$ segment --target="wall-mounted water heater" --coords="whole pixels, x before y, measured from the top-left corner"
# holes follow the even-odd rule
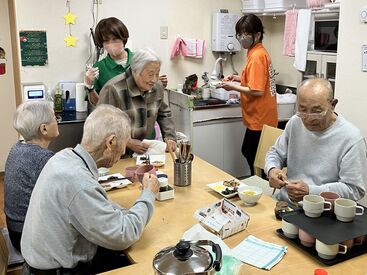
[[[241,44],[236,40],[235,26],[237,22],[241,16],[240,14],[228,13],[213,13],[212,32],[212,51],[219,52],[237,52],[241,50]]]

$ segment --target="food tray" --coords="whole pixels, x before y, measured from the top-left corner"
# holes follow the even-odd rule
[[[224,181],[220,181],[220,182],[211,183],[207,184],[207,186],[222,196],[226,198],[231,198],[237,195],[238,193],[237,191],[226,195],[221,192],[228,188],[231,190],[233,190],[233,187],[228,187],[223,185]],[[239,188],[243,186],[247,186],[247,185],[237,180],[239,185],[236,187]]]
[[[339,243],[343,241],[355,238],[360,236],[367,235],[367,208],[364,209],[364,214],[356,216],[352,222],[342,222],[336,219],[334,213],[330,213],[325,212],[318,218],[313,218],[307,217],[302,209],[298,209],[294,211],[286,213],[281,216],[288,222],[294,224],[308,233],[312,236],[321,241],[327,244],[334,244]]]
[[[309,247],[303,246],[298,238],[292,239],[285,236],[281,228],[280,228],[276,230],[277,234],[282,238],[298,247],[320,262],[326,265],[333,265],[355,257],[363,254],[367,252],[367,244],[365,243],[362,245],[354,245],[352,249],[345,254],[337,254],[335,258],[329,260],[319,257],[315,247]],[[329,230],[325,230],[328,231],[330,235],[331,235]]]
[[[149,158],[150,164],[156,167],[159,167],[164,165],[165,163],[165,155],[149,155]],[[136,165],[141,165],[146,164],[146,161],[147,155],[138,155],[136,159]]]

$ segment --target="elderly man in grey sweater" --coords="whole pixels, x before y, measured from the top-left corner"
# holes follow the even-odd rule
[[[119,160],[121,155],[125,152],[126,145],[130,137],[130,122],[128,116],[120,110],[112,106],[100,105],[90,114],[85,123],[82,142],[74,148],[67,148],[54,155],[45,166],[39,177],[31,197],[29,206],[25,221],[21,243],[22,252],[27,264],[25,268],[25,274],[90,274],[97,271],[92,267],[98,246],[111,250],[124,250],[140,238],[153,213],[153,204],[159,188],[159,182],[154,175],[144,174],[142,194],[130,209],[123,209],[109,200],[106,193],[98,182],[98,167],[110,167]]]
[[[364,195],[367,178],[366,170],[367,166],[367,153],[365,139],[357,128],[342,117],[334,112],[337,100],[332,97],[332,88],[329,82],[323,79],[311,79],[303,82],[298,89],[297,106],[298,113],[291,118],[287,124],[284,132],[278,139],[275,145],[269,151],[266,156],[265,171],[269,178],[270,186],[281,189],[277,199],[288,201],[300,201],[306,194],[319,194],[325,191],[337,192],[341,197],[359,201]],[[287,167],[287,176],[282,171],[282,167]]]

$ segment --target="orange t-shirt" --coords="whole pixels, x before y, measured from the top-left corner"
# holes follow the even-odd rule
[[[276,127],[278,123],[276,96],[276,90],[274,74],[275,72],[272,66],[269,54],[263,46],[262,43],[258,43],[251,49],[247,52],[247,60],[244,66],[241,77],[241,86],[248,87],[252,90],[263,91],[265,95],[261,96],[254,96],[241,93],[240,97],[241,103],[243,121],[247,128],[254,130],[262,130],[262,126],[265,124]]]

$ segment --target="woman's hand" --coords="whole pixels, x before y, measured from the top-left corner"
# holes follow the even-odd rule
[[[160,74],[159,79],[161,82],[164,88],[166,88],[168,84],[168,80],[167,75],[161,75]]]
[[[177,144],[176,141],[175,141],[171,139],[167,139],[165,140],[167,145],[166,150],[166,152],[169,152],[171,150],[173,152],[175,152],[177,148]]]
[[[223,80],[224,81],[236,81],[240,82],[240,77],[237,75],[230,75],[226,76]]]
[[[134,152],[138,154],[144,154],[146,152],[149,147],[149,145],[142,143],[143,142],[137,139],[130,139],[127,144],[128,145],[126,146]]]
[[[219,87],[220,87],[228,91],[233,90],[237,91],[235,90],[237,90],[239,86],[240,87],[237,83],[236,85],[233,81],[223,81],[223,83],[222,81],[220,85],[219,83]]]
[[[91,67],[92,68],[89,68],[85,74],[84,82],[87,87],[91,87],[93,84],[95,79],[98,78],[99,74],[99,68],[95,68]]]

